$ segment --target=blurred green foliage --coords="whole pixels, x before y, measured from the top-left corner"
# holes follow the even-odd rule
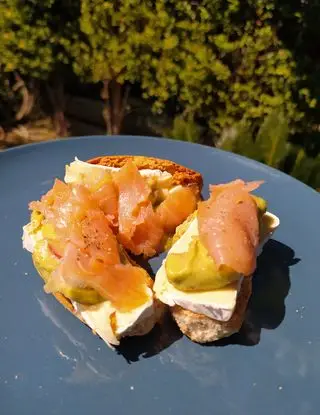
[[[171,128],[166,128],[161,131],[163,136],[174,139],[184,141],[195,143],[200,143],[202,138],[202,128],[195,122],[191,113],[186,115],[179,115],[174,118]]]
[[[57,133],[62,136],[67,135],[63,113],[63,80],[65,73],[65,69],[70,62],[70,58],[67,47],[70,43],[70,39],[76,31],[79,13],[77,13],[78,1],[70,0],[44,0],[40,1],[32,0],[0,0],[0,96],[2,93],[5,108],[1,110],[0,119],[9,112],[7,107],[11,105],[10,112],[14,120],[20,120],[31,113],[37,92],[45,85],[48,97],[57,125]]]
[[[283,170],[300,180],[315,188],[320,188],[320,155],[313,157],[308,156],[305,151],[301,146],[294,145],[289,142],[289,132],[288,123],[282,111],[274,111],[268,115],[256,133],[250,125],[242,122],[228,130],[216,143],[217,147],[227,151],[231,151],[256,160],[275,168]]]
[[[4,72],[8,72],[19,71],[20,74],[30,76],[37,78],[46,78],[50,73],[55,63],[55,58],[52,45],[56,42],[56,34],[51,31],[48,25],[49,14],[48,13],[53,2],[52,0],[43,1],[42,14],[34,2],[22,2],[18,0],[3,0],[0,4],[0,36],[1,40],[0,45],[1,67]]]
[[[59,63],[66,64],[69,62],[68,55],[65,51],[63,45],[67,44],[74,29],[74,22],[78,14],[74,14],[78,2],[70,0],[65,1],[61,0],[43,0],[40,2],[33,0],[24,1],[18,0],[1,0],[0,5],[0,67],[3,72],[12,72],[16,71],[22,76],[43,79],[47,79]]]
[[[79,30],[73,37],[73,42],[69,50],[72,59],[74,72],[83,80],[89,82],[103,82],[103,87],[101,96],[106,102],[104,113],[108,133],[117,134],[120,130],[125,110],[127,98],[127,82],[133,83],[139,80],[141,45],[139,37],[140,29],[146,16],[147,2],[138,0],[109,1],[93,0],[79,0],[80,9]],[[125,84],[125,88],[121,87]]]
[[[311,155],[304,138],[292,145],[292,134],[318,131],[320,84],[320,61],[317,46],[320,40],[320,1],[304,2],[297,0],[156,0],[41,0],[1,0],[0,8],[0,111],[6,106],[17,107],[17,96],[12,93],[15,80],[22,79],[27,85],[34,80],[50,84],[53,91],[63,91],[54,80],[64,78],[71,72],[83,83],[102,83],[101,97],[105,100],[104,116],[109,133],[119,133],[125,112],[129,84],[139,85],[142,95],[152,107],[155,113],[170,111],[173,116],[173,125],[162,132],[168,136],[193,142],[209,142],[226,149],[254,158],[271,166],[291,171],[293,176],[318,187],[319,156],[315,150]]]
[[[275,168],[281,168],[285,159],[288,155],[291,147],[288,141],[289,133],[288,124],[282,112],[275,111],[266,117],[256,134],[248,123],[242,122],[225,131],[224,135],[216,142],[216,146],[225,150],[235,152],[257,160]]]
[[[311,157],[307,155],[304,149],[300,147],[293,149],[295,157],[295,161],[292,168],[288,171],[292,176],[305,183],[316,189],[320,189],[320,157],[319,153],[316,157]]]
[[[140,22],[143,17],[143,10],[139,7],[144,3],[141,1],[123,1],[79,0],[81,11],[79,22],[79,34],[78,41],[73,44],[71,49],[71,53],[73,60],[73,66],[75,73],[85,80],[95,82],[107,80],[114,80],[122,84],[126,81],[136,81],[139,70],[139,44],[136,40],[134,35],[139,29]]]
[[[293,54],[278,37],[274,23],[274,14],[275,0],[254,0],[242,1],[238,0],[220,1],[205,0],[196,2],[159,0],[155,9],[149,13],[147,22],[141,34],[147,41],[141,58],[142,62],[141,82],[145,92],[145,96],[154,99],[154,110],[162,110],[169,99],[174,99],[181,107],[205,119],[211,129],[218,134],[241,119],[257,126],[275,108],[282,107],[289,122],[290,129],[294,130],[302,127],[306,108],[315,107],[316,101],[307,88],[303,87],[302,76],[297,71],[297,65]]]

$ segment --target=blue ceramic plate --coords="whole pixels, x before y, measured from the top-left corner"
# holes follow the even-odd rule
[[[87,137],[26,146],[0,153],[0,413],[4,415],[19,414],[53,414],[66,415],[111,414],[154,415],[177,414],[211,414],[226,415],[319,414],[320,400],[319,386],[320,382],[320,196],[308,187],[277,171],[241,157],[202,146],[167,140],[128,136],[124,137]],[[245,324],[240,334],[210,346],[197,345],[182,336],[173,324],[154,330],[148,337],[126,340],[118,351],[113,351],[50,296],[43,292],[41,279],[35,274],[30,255],[21,247],[21,228],[29,219],[28,202],[37,198],[51,187],[54,177],[63,177],[65,165],[76,157],[86,159],[103,154],[138,154],[168,158],[201,172],[204,178],[204,196],[210,183],[229,181],[238,177],[248,180],[264,179],[266,183],[258,190],[270,203],[270,210],[281,218],[281,226],[262,254],[254,280],[254,292],[249,305]],[[161,259],[150,261],[154,271],[158,268]]]

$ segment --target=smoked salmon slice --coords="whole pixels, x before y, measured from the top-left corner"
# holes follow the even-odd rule
[[[94,199],[97,200],[99,207],[105,214],[111,224],[115,229],[118,225],[118,199],[119,197],[117,188],[113,181],[110,181],[106,183],[95,192],[93,194]]]
[[[164,233],[163,227],[161,221],[154,211],[150,202],[145,206],[141,206],[134,232],[130,240],[124,233],[119,233],[119,240],[122,244],[124,246],[137,256],[142,254],[146,257],[150,257],[153,256],[161,250]]]
[[[66,249],[65,254],[60,265],[46,284],[45,289],[46,293],[56,292],[66,285],[79,288],[91,288],[97,291],[104,299],[109,301],[118,311],[127,312],[144,304],[148,301],[149,297],[147,291],[147,280],[148,276],[144,270],[130,264],[126,265],[118,264],[107,265],[102,261],[97,261],[93,263],[91,258],[70,242]]]
[[[58,292],[65,286],[80,288],[93,288],[105,299],[110,301],[119,311],[129,311],[145,303],[150,297],[147,291],[149,277],[145,271],[129,263],[125,265],[121,264],[118,241],[110,226],[110,216],[118,204],[117,188],[107,188],[108,184],[104,184],[100,191],[93,194],[86,186],[66,184],[57,180],[51,190],[37,202],[31,202],[30,209],[40,211],[45,216],[44,224],[50,224],[54,230],[54,236],[48,242],[50,250],[59,258],[60,264],[44,287],[46,292]],[[117,199],[110,202],[111,197]],[[142,218],[139,222],[144,223]]]
[[[225,265],[242,274],[248,276],[252,274],[256,267],[256,253],[259,243],[259,227],[257,205],[249,193],[258,188],[262,182],[250,182],[246,183],[241,180],[236,180],[229,183],[215,186],[210,186],[211,195],[207,201],[199,203],[198,214],[198,223],[200,239],[215,261],[217,265]]]
[[[148,277],[147,273],[141,268],[135,266],[129,265],[115,264],[117,265],[109,266],[102,271],[104,272],[92,274],[85,278],[85,281],[88,286],[96,290],[102,297],[111,302],[113,306],[122,312],[127,312],[145,304],[150,298],[150,294],[147,293],[147,286],[146,281]]]
[[[83,288],[88,287],[93,289],[120,310],[126,311],[144,304],[150,296],[147,291],[149,276],[143,269],[132,265],[121,263],[118,241],[134,255],[154,256],[162,249],[165,233],[173,233],[176,227],[181,223],[195,210],[197,202],[196,197],[191,188],[181,187],[170,193],[155,211],[151,199],[151,187],[132,161],[128,161],[123,167],[103,177],[97,177],[91,187],[87,183],[77,184],[56,180],[52,189],[39,201],[30,203],[30,209],[40,211],[45,217],[44,223],[54,227],[53,237],[48,237],[48,247],[60,261],[60,265],[45,285],[46,292],[56,292],[66,285]]]
[[[117,240],[109,225],[109,223],[103,212],[98,210],[92,210],[87,212],[86,218],[81,223],[81,234],[84,244],[83,251],[93,260],[102,261],[105,265],[120,264],[120,257]]]
[[[114,181],[118,189],[119,199],[118,211],[119,215],[119,232],[126,234],[129,238],[133,235],[139,214],[141,206],[146,206],[149,202],[149,198],[151,191],[135,165],[132,161],[128,161],[120,170],[114,173]]]
[[[29,204],[29,210],[36,210],[42,213],[48,221],[54,219],[55,211],[64,203],[68,200],[71,194],[71,188],[66,184],[58,179],[56,179],[52,188],[43,196],[42,196],[40,201],[34,201]]]
[[[151,190],[136,166],[132,161],[128,161],[119,171],[114,173],[114,181],[118,189],[119,198],[118,207],[119,240],[125,248],[129,249],[132,253],[137,255],[152,256],[160,249],[164,234],[163,228],[153,209],[150,199]]]
[[[185,221],[190,214],[193,213],[196,208],[197,204],[197,199],[194,192],[190,188],[186,187],[181,187],[173,192],[169,193],[165,200],[159,205],[157,209],[157,213],[163,226],[165,231],[169,233],[173,233],[178,225]]]
[[[136,255],[142,254],[147,257],[153,256],[161,250],[164,239],[165,233],[173,233],[178,225],[182,223],[196,208],[197,200],[194,192],[190,189],[182,186],[174,191],[169,193],[164,201],[154,210],[150,199],[151,191],[144,177],[142,177],[137,167],[132,161],[128,161],[118,172],[114,173],[114,181],[118,189],[118,210],[119,240],[123,245],[126,248]]]

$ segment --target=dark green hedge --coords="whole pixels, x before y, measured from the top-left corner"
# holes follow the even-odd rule
[[[319,1],[304,3],[300,1],[282,2],[275,0],[201,0],[193,2],[180,0],[162,0],[152,1],[130,0],[112,1],[90,0],[69,1],[48,0],[40,1],[2,0],[0,4],[0,63],[2,72],[16,72],[26,77],[46,79],[63,64],[70,64],[82,79],[93,81],[112,80],[122,83],[126,81],[141,83],[145,97],[153,98],[155,110],[162,110],[169,99],[174,99],[180,109],[204,118],[212,129],[216,131],[241,119],[259,122],[275,108],[282,107],[292,128],[301,128],[307,124],[309,109],[316,108],[319,84],[316,74],[319,63],[317,48],[319,37]]]
[[[151,0],[42,0],[1,0],[0,5],[0,76],[2,100],[8,95],[8,76],[21,76],[26,82],[37,80],[50,82],[57,77],[65,80],[64,71],[71,71],[83,82],[103,82],[102,96],[106,103],[104,115],[109,132],[118,132],[123,118],[126,95],[121,85],[140,84],[144,98],[149,99],[156,113],[173,107],[180,119],[196,120],[218,138],[232,127],[245,124],[255,131],[270,113],[280,110],[288,125],[289,132],[305,132],[317,128],[320,69],[318,47],[320,39],[320,1],[274,0]]]

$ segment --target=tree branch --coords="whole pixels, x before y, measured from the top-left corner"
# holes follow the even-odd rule
[[[104,101],[104,107],[102,113],[106,126],[106,131],[108,135],[112,135],[113,134],[112,127],[112,120],[110,104],[109,85],[109,80],[104,80],[103,82],[103,86],[101,90],[101,97]]]

